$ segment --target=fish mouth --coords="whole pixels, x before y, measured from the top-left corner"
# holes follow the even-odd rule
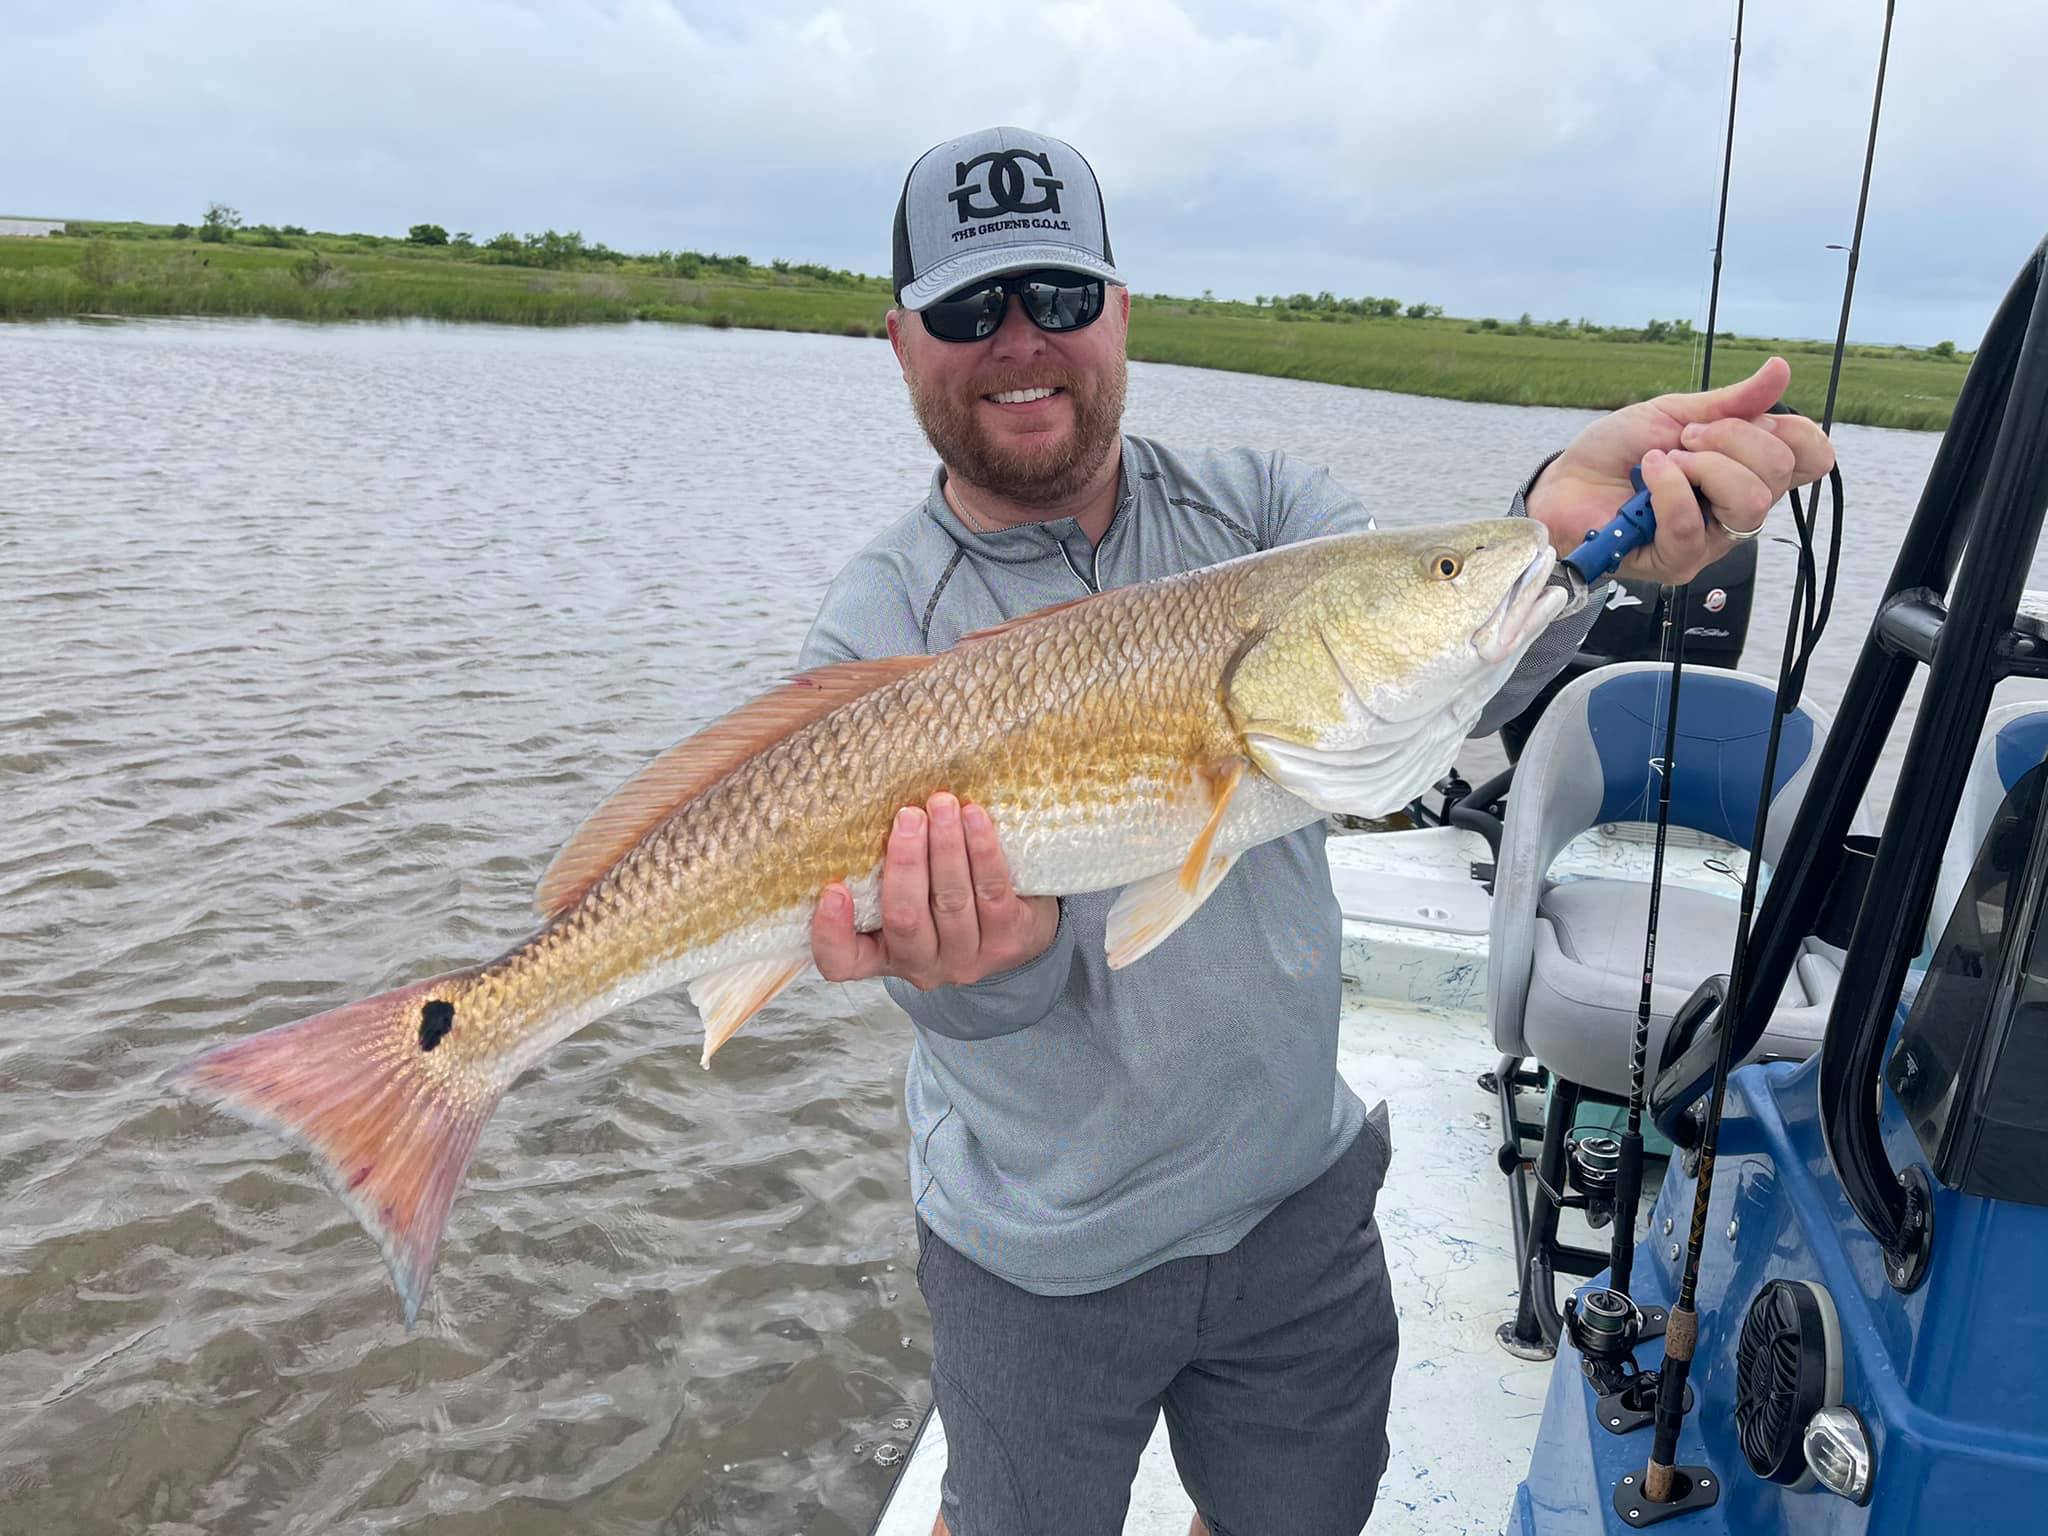
[[[1557,557],[1548,543],[1540,549],[1471,638],[1472,647],[1481,660],[1493,666],[1509,659],[1536,633],[1562,615],[1571,604],[1570,593],[1548,582]]]

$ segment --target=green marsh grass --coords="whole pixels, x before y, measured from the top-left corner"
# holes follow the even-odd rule
[[[1245,307],[1142,302],[1134,303],[1129,352],[1134,359],[1247,372],[1479,402],[1612,409],[1664,393],[1697,387],[1701,342],[1647,342],[1504,328],[1485,331],[1459,319],[1347,318],[1283,322]],[[1868,425],[1937,430],[1946,426],[1968,357],[1943,358],[1904,348],[1851,348],[1845,358],[1835,418]],[[1715,379],[1724,383],[1744,376],[1773,354],[1786,356],[1794,371],[1789,401],[1797,409],[1817,417],[1823,407],[1832,345],[1723,335],[1715,344]]]
[[[885,284],[837,287],[766,272],[756,281],[677,279],[627,264],[593,271],[570,271],[456,260],[450,252],[332,237],[293,238],[285,247],[106,237],[0,241],[0,320],[80,315],[262,316],[313,321],[409,318],[544,325],[653,320],[706,323],[723,314],[729,324],[747,327],[842,332],[858,321],[865,335],[879,332],[890,298]]]
[[[692,256],[650,258],[550,244],[544,252],[415,245],[371,234],[242,232],[227,242],[174,237],[170,226],[74,222],[64,237],[0,240],[0,321],[87,315],[265,316],[306,321],[421,319],[543,325],[655,321],[880,337],[890,292],[883,279]],[[1133,300],[1132,358],[1472,401],[1609,409],[1691,385],[1698,376],[1700,337],[1647,341],[1617,329],[1390,316],[1140,296]],[[1837,419],[1898,428],[1939,429],[1946,425],[1969,357],[1920,348],[1855,346],[1845,358]],[[1776,352],[1794,363],[1793,405],[1813,415],[1821,410],[1831,346],[1825,342],[1725,336],[1716,344],[1716,377],[1731,381]]]

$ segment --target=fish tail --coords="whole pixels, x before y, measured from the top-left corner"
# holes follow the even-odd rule
[[[267,1030],[217,1048],[165,1074],[166,1086],[280,1132],[309,1148],[324,1177],[381,1248],[402,1299],[408,1331],[413,1327],[432,1274],[448,1215],[483,1128],[502,1096],[503,1084],[456,1053],[438,1054],[449,1034],[461,1031],[465,984],[484,968],[479,967],[440,976]]]

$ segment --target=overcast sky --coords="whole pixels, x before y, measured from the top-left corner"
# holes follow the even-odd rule
[[[933,142],[991,123],[1020,123],[1069,139],[1099,172],[1118,262],[1138,292],[1391,294],[1469,315],[1705,318],[1735,6],[1682,0],[1078,0],[990,6],[949,0],[350,0],[0,0],[0,214],[193,221],[216,198],[255,221],[395,233],[420,220],[477,233],[571,228],[621,249],[710,248],[886,272],[893,205],[908,163]],[[1973,346],[2014,273],[2048,227],[2048,3],[2038,0],[1924,1],[1899,8],[1851,336]],[[1749,6],[1721,309],[1724,329],[1832,338],[1849,240],[1880,39],[1883,0],[1768,0]]]

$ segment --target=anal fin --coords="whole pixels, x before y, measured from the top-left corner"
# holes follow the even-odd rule
[[[1137,882],[1123,889],[1107,917],[1106,948],[1109,967],[1118,970],[1136,961],[1169,936],[1198,909],[1236,861],[1237,853],[1216,854],[1213,847],[1233,796],[1243,780],[1247,764],[1242,757],[1231,757],[1200,771],[1211,800],[1210,814],[1180,867]]]
[[[703,1016],[705,1031],[701,1062],[707,1069],[715,1052],[799,974],[811,957],[807,952],[740,963],[700,976],[688,984],[687,995]]]

